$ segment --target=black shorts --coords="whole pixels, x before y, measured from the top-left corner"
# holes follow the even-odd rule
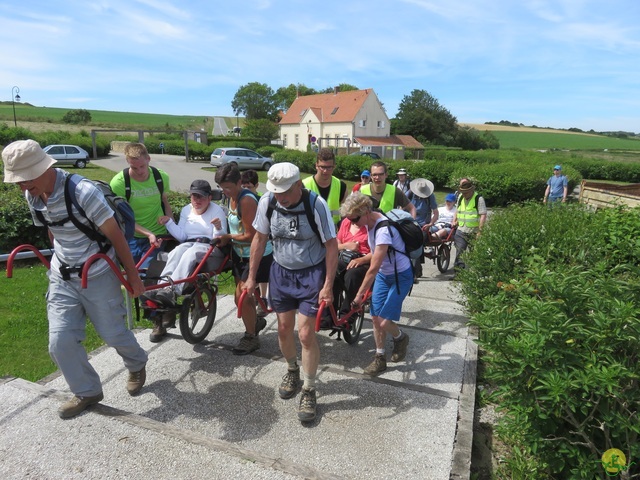
[[[240,257],[235,250],[232,250],[232,271],[235,278],[239,278],[242,282],[247,280],[249,272],[249,258]],[[256,283],[264,283],[269,282],[270,271],[273,260],[273,254],[272,253],[262,257],[256,276]]]

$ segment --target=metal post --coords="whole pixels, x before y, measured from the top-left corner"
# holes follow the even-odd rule
[[[15,107],[15,100],[20,101],[20,97],[19,94],[20,90],[18,86],[13,86],[11,91],[12,95],[13,117],[14,115],[14,126],[17,127],[17,121]],[[14,95],[14,91],[15,89],[15,93]]]

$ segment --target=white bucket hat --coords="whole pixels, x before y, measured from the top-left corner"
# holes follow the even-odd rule
[[[422,178],[411,180],[410,185],[410,190],[417,196],[421,198],[427,198],[432,194],[434,190],[434,186],[432,182],[426,179]]]
[[[45,153],[37,142],[33,140],[20,140],[11,143],[5,147],[2,153],[2,157],[4,165],[4,183],[15,183],[33,180],[44,174],[52,165],[57,161]]]

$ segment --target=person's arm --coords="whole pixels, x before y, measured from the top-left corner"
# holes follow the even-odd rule
[[[416,218],[417,212],[415,207],[413,203],[409,202],[403,209],[411,214],[414,219]]]
[[[150,244],[156,247],[156,248],[160,246],[160,242],[157,238],[155,234],[141,225],[140,226],[137,222],[135,225],[135,232],[144,235],[148,237]],[[160,223],[160,219],[158,219],[158,223]]]
[[[565,176],[563,183],[563,195],[562,202],[565,202],[568,194],[568,182]]]
[[[249,269],[248,277],[243,286],[243,290],[247,290],[249,292],[253,292],[256,287],[256,277],[258,269],[268,241],[268,234],[264,234],[256,231],[252,241],[250,250]]]
[[[546,203],[550,192],[550,186],[548,183],[547,186],[545,190],[543,201],[543,203]]]
[[[172,218],[174,218],[171,206],[168,199],[166,192],[163,192],[161,199],[164,206],[164,211],[166,216],[168,216]]]
[[[337,238],[332,238],[325,242],[326,253],[325,258],[326,271],[325,280],[323,287],[319,294],[318,303],[324,301],[328,305],[333,303],[333,285],[336,274],[338,259]]]
[[[372,256],[369,268],[357,293],[354,297],[353,303],[356,305],[360,305],[364,301],[364,297],[367,291],[372,285],[375,278],[387,254],[389,245],[385,244],[377,245]]]
[[[145,287],[140,277],[138,272],[128,244],[117,222],[114,217],[110,217],[103,224],[99,226],[100,231],[107,237],[113,246],[117,256],[123,266],[127,276],[127,279],[133,290],[132,295],[135,298],[144,293]]]
[[[243,226],[243,233],[238,233],[234,234],[226,233],[219,236],[221,240],[222,247],[231,241],[233,241],[244,243],[250,243],[252,240],[256,232],[253,226],[253,222],[256,214],[258,204],[256,202],[251,196],[247,195],[241,198],[241,205],[242,217],[241,221]]]

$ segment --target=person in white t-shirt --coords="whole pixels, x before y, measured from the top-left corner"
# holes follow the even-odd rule
[[[432,236],[441,239],[447,238],[447,237],[451,231],[453,222],[456,212],[456,208],[455,204],[456,200],[455,194],[451,193],[445,197],[445,205],[438,209],[439,214],[437,222],[430,229]]]

